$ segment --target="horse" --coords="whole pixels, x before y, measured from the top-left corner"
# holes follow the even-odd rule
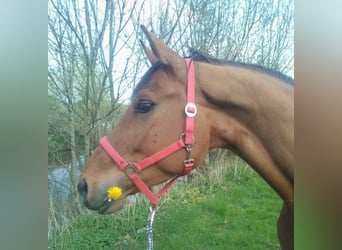
[[[281,249],[293,249],[294,199],[294,96],[293,79],[275,71],[256,65],[233,62],[226,62],[215,59],[195,51],[190,58],[184,58],[171,49],[143,26],[141,27],[150,45],[150,49],[141,42],[144,51],[152,66],[148,70],[134,89],[130,105],[118,124],[110,134],[102,138],[98,146],[86,163],[80,176],[78,190],[86,207],[101,214],[113,213],[123,207],[127,196],[141,191],[154,205],[158,205],[159,199],[178,177],[187,174],[202,162],[211,148],[225,148],[231,150],[251,166],[273,189],[283,201],[277,225],[278,233]],[[107,189],[115,185],[122,191],[117,199],[108,198]],[[157,193],[153,193],[151,187],[164,182],[168,183]]]

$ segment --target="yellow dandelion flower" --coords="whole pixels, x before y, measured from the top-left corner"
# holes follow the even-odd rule
[[[111,201],[111,199],[115,200],[119,199],[122,194],[122,189],[120,187],[114,186],[112,187],[107,190],[107,194],[108,194],[109,201]]]

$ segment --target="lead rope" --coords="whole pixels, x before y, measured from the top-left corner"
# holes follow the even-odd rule
[[[153,250],[153,225],[155,214],[157,210],[157,206],[156,206],[151,203],[150,204],[150,212],[148,218],[148,223],[146,227],[147,235],[148,250]]]

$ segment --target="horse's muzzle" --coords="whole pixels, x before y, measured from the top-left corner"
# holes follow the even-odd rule
[[[108,199],[108,197],[100,194],[94,195],[97,199],[89,199],[88,194],[88,186],[87,182],[85,178],[81,179],[83,180],[80,180],[77,186],[78,191],[81,197],[83,203],[88,209],[97,211],[98,213],[103,214],[115,212],[123,206],[125,202],[125,197],[124,195],[117,200],[116,201],[112,200],[112,201]]]

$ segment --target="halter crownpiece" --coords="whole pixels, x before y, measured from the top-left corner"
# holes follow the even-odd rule
[[[120,155],[108,141],[107,137],[102,137],[100,140],[100,144],[118,166],[133,182],[136,186],[150,201],[157,208],[161,196],[168,190],[179,177],[189,174],[193,168],[194,164],[194,160],[191,156],[192,147],[191,146],[194,142],[194,118],[197,113],[197,108],[195,104],[195,74],[193,61],[190,59],[185,59],[187,71],[187,102],[185,106],[185,122],[184,131],[178,140],[174,143],[137,163],[133,162],[128,162],[120,156]],[[144,169],[151,166],[157,162],[180,150],[184,148],[187,152],[187,157],[184,161],[184,169],[182,173],[170,179],[164,187],[158,192],[155,195],[148,186],[143,181],[138,174]],[[115,197],[110,197],[110,193],[108,193],[108,201]],[[112,189],[112,193],[119,192],[119,189],[114,192]],[[121,192],[119,196],[121,196]]]

